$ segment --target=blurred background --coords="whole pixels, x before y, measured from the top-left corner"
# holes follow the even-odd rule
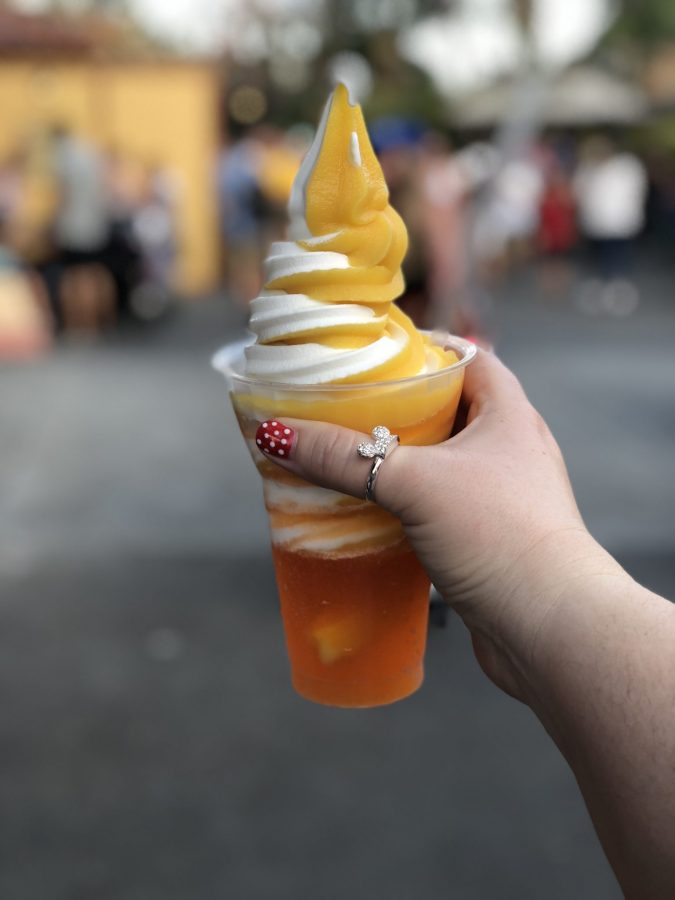
[[[561,443],[584,516],[591,530],[637,579],[671,598],[675,596],[675,308],[675,6],[667,0],[292,0],[18,0],[0,3],[0,887],[7,900],[234,898],[593,898],[620,897],[568,770],[532,715],[491,687],[478,670],[459,621],[436,614],[430,631],[426,684],[406,703],[365,713],[317,708],[294,696],[289,685],[259,485],[209,355],[242,334],[268,242],[284,232],[287,194],[332,82],[341,77],[363,104],[374,144],[411,237],[402,305],[418,323],[488,340],[519,376]]]

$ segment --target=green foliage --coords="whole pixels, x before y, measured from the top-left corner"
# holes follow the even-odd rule
[[[323,0],[326,22],[331,24],[330,30],[333,34],[342,32],[352,34],[384,29],[401,29],[425,17],[445,12],[456,7],[458,0]]]
[[[386,69],[373,65],[373,90],[364,104],[364,111],[369,121],[382,116],[393,116],[411,118],[433,127],[443,129],[447,124],[447,105],[439,95],[429,75],[397,55],[390,57],[390,64]],[[318,61],[309,86],[301,92],[283,92],[264,78],[259,79],[266,87],[270,102],[267,120],[285,128],[297,122],[317,123],[331,85],[323,67]],[[374,58],[366,47],[365,57],[373,64]]]
[[[428,74],[402,57],[398,48],[398,35],[413,21],[418,21],[424,13],[438,12],[452,7],[454,0],[324,0],[323,15],[314,21],[321,33],[321,49],[314,59],[307,62],[308,74],[306,85],[300,90],[284,89],[271,76],[270,57],[260,63],[255,80],[264,90],[270,100],[267,121],[285,127],[297,122],[316,123],[331,84],[328,77],[330,62],[336,55],[347,51],[361,55],[368,62],[373,78],[373,91],[363,107],[369,120],[382,116],[396,115],[415,119],[441,129],[447,122],[446,106]]]
[[[636,137],[636,149],[646,155],[658,151],[675,159],[675,117],[671,114],[642,129]]]
[[[605,39],[606,45],[630,45],[647,49],[664,42],[675,40],[675,2],[671,0],[624,0],[618,18]]]

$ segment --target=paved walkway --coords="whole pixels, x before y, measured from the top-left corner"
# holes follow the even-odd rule
[[[167,900],[233,898],[390,898],[394,900],[525,898],[608,900],[620,898],[566,766],[530,713],[492,688],[474,664],[466,636],[456,619],[430,633],[426,686],[406,703],[366,713],[322,709],[295,698],[288,686],[259,489],[218,377],[207,369],[208,353],[237,332],[238,324],[221,302],[187,309],[157,332],[124,336],[99,347],[67,346],[36,366],[0,369],[0,896],[9,900]],[[562,443],[588,524],[634,573],[655,588],[675,596],[674,530],[675,320],[666,295],[654,295],[628,320],[587,319],[562,300],[536,303],[536,288],[526,278],[507,293],[498,313],[501,356],[515,368]]]

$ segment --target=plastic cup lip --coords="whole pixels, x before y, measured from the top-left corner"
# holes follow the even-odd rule
[[[271,388],[290,392],[323,391],[349,391],[410,385],[461,370],[475,358],[478,349],[476,345],[470,341],[443,331],[438,330],[431,332],[422,332],[430,335],[433,342],[462,355],[457,362],[438,370],[392,380],[341,384],[321,383],[301,384],[267,380],[248,376],[235,369],[236,362],[242,359],[245,349],[256,341],[252,333],[241,339],[223,346],[211,357],[211,366],[228,379],[253,387],[258,386],[266,391]]]

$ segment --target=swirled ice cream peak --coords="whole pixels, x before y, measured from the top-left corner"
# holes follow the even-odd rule
[[[437,369],[450,362],[439,348],[433,347],[393,302],[404,289],[401,266],[407,247],[407,233],[402,220],[391,206],[383,173],[371,145],[360,106],[351,103],[346,87],[340,83],[329,97],[313,142],[296,176],[289,203],[289,240],[272,243],[265,265],[265,287],[251,303],[250,327],[258,339],[246,354],[247,374],[267,380],[297,384],[356,383],[392,380]]]

